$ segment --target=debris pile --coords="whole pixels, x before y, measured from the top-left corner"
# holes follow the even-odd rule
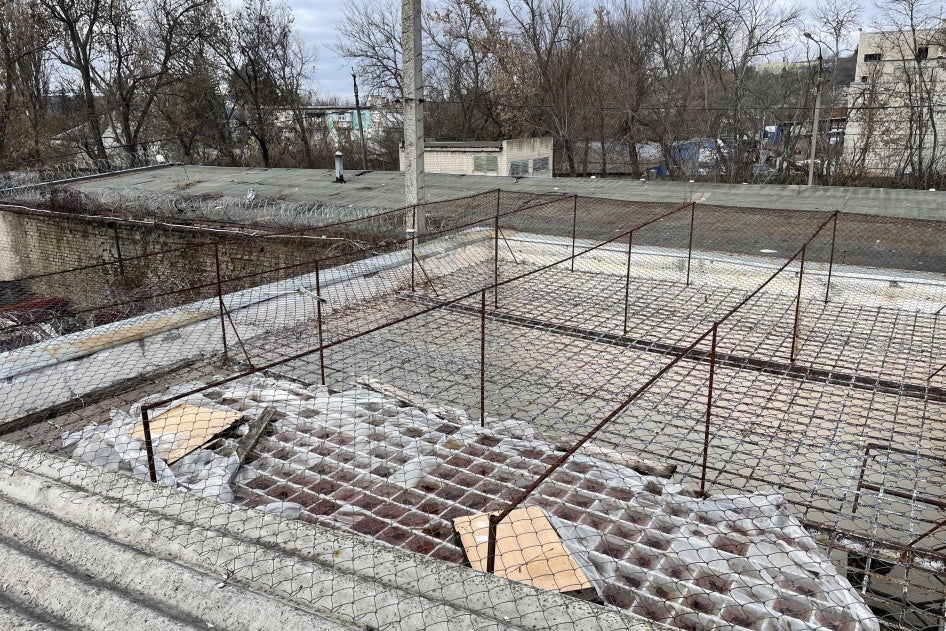
[[[246,422],[168,465],[166,458],[181,442],[181,436],[155,437],[159,482],[225,501],[238,501],[264,510],[371,536],[390,545],[453,562],[465,561],[453,529],[453,518],[499,510],[562,455],[554,444],[537,435],[528,423],[513,419],[478,427],[460,410],[410,402],[391,387],[383,394],[361,386],[335,394],[320,386],[305,387],[286,381],[256,377],[213,388],[175,403],[241,413]],[[620,455],[600,447],[577,453],[531,495],[526,504],[543,508],[563,543],[592,583],[597,600],[671,626],[688,629],[743,628],[748,629],[813,628],[876,631],[879,623],[857,593],[820,550],[777,493],[698,498],[681,485],[628,468]],[[76,459],[145,479],[148,474],[146,455],[135,429],[144,400],[126,413],[113,409],[111,423],[66,435],[62,441]],[[267,408],[273,408],[271,424],[241,467],[235,444]],[[194,384],[184,384],[178,392],[193,390]]]

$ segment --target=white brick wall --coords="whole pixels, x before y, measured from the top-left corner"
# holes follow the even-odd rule
[[[500,175],[510,175],[510,166],[513,161],[522,160],[530,160],[528,175],[533,175],[533,164],[536,159],[548,158],[548,171],[535,174],[539,176],[551,177],[551,170],[553,146],[553,140],[550,136],[541,138],[528,138],[508,140],[503,141],[503,152],[500,158]]]
[[[474,157],[479,156],[495,155],[498,160],[498,170],[495,175],[510,175],[510,169],[514,161],[527,161],[526,170],[520,174],[541,177],[551,177],[553,142],[552,137],[504,140],[501,148],[475,147],[465,147],[459,146],[447,148],[426,147],[424,157],[425,171],[431,173],[474,174]],[[545,170],[535,171],[536,162],[545,159],[548,166]],[[403,166],[403,146],[400,153]]]

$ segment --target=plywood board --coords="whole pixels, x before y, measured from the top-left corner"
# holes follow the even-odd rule
[[[509,579],[533,585],[542,589],[563,592],[569,592],[592,588],[591,583],[564,545],[541,508],[533,506],[512,511],[497,527],[495,574]],[[484,514],[455,518],[454,526],[460,538],[472,567],[485,572],[488,541],[488,517]]]
[[[240,412],[232,412],[185,404],[173,408],[149,420],[152,441],[156,445],[170,445],[170,449],[165,460],[170,464],[204,444],[217,434],[231,426],[243,416]],[[139,423],[132,431],[133,438],[144,441],[144,430],[143,423]]]

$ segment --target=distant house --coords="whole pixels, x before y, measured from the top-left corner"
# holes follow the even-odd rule
[[[518,177],[552,177],[553,138],[549,137],[492,141],[425,141],[424,168],[426,172],[435,173],[490,175],[498,175]],[[404,150],[401,146],[400,161],[404,165]]]
[[[376,96],[369,96],[359,109],[349,104],[325,104],[304,106],[302,110],[312,136],[325,136],[337,144],[339,140],[357,136],[363,128],[367,142],[376,142],[392,129],[399,129],[403,127],[403,113],[400,104],[387,102]],[[291,112],[287,110],[283,113],[282,120],[287,124],[291,119]]]
[[[102,132],[102,139],[109,165],[113,167],[135,167],[164,162],[165,158],[159,143],[146,143],[139,146],[137,156],[129,156],[122,141],[118,128],[110,116],[104,115],[100,117],[100,128]],[[96,169],[104,166],[91,156],[97,154],[90,124],[84,123],[53,136],[50,142],[51,147],[56,151],[66,155],[81,169]]]

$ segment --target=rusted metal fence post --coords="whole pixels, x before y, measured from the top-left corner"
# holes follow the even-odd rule
[[[915,546],[918,542],[927,537],[933,534],[937,531],[946,526],[946,517],[936,523],[929,529],[924,533],[916,537],[907,544],[907,547],[911,548]]]
[[[219,249],[219,245],[215,243],[214,246],[217,294],[219,307],[224,355],[226,359],[228,352],[228,348],[226,327],[225,314],[225,309],[222,297],[222,284],[220,266]]]
[[[624,298],[624,318],[623,335],[627,336],[628,330],[629,300],[629,293],[631,266],[631,262],[633,239],[634,230],[631,230],[628,235],[628,246],[627,257],[626,276]]]
[[[119,269],[122,279],[125,279],[125,271],[122,251],[121,250],[120,240],[117,227],[117,224],[113,223],[111,225]]]
[[[795,314],[790,355],[790,362],[794,364],[796,357],[796,351],[798,344],[798,338],[801,322],[801,311],[802,289],[803,277],[805,264],[806,250],[807,244],[801,248],[800,266],[798,274],[799,278],[797,290]]]
[[[575,267],[577,220],[577,201],[578,197],[576,194],[573,198],[573,214],[572,233],[571,235],[572,239],[571,252],[570,271],[574,272]]]
[[[494,272],[493,295],[494,309],[498,309],[498,293],[499,271],[499,262],[498,258],[499,246],[499,233],[500,217],[498,199],[497,197],[497,203],[494,222]]]
[[[486,573],[494,573],[495,569],[496,543],[497,535],[497,529],[498,525],[501,520],[501,516],[489,514],[488,519],[488,531],[487,548]]]
[[[716,356],[718,323],[714,323],[712,329],[710,359],[710,368],[708,386],[704,433],[703,455],[701,468],[700,489],[701,495],[705,496],[706,486],[706,479],[708,463],[708,454],[711,422]]]
[[[486,292],[484,289],[481,294],[480,317],[481,321],[480,342],[480,409],[481,427],[485,427],[485,383],[486,367],[485,363],[486,347]]]
[[[148,464],[149,474],[151,482],[157,482],[155,459],[150,424],[147,409],[142,408],[141,412],[142,416],[142,422],[144,434],[144,439]]]
[[[829,266],[824,301],[826,305],[829,300],[829,293],[831,284],[833,268],[833,261],[835,248],[837,223],[839,212],[837,209],[834,213],[834,217],[831,243],[829,259]]]
[[[690,275],[691,269],[692,249],[693,235],[695,216],[695,202],[691,202],[691,214],[689,231],[688,246],[686,281],[687,287],[690,283]]]
[[[317,321],[320,367],[320,371],[321,385],[326,385],[324,346],[323,331],[323,318],[322,305],[323,299],[321,293],[320,268],[320,262],[316,260],[315,264]]]
[[[945,369],[946,369],[946,364],[945,364],[941,366],[927,377],[927,381],[929,381],[938,374]]]

